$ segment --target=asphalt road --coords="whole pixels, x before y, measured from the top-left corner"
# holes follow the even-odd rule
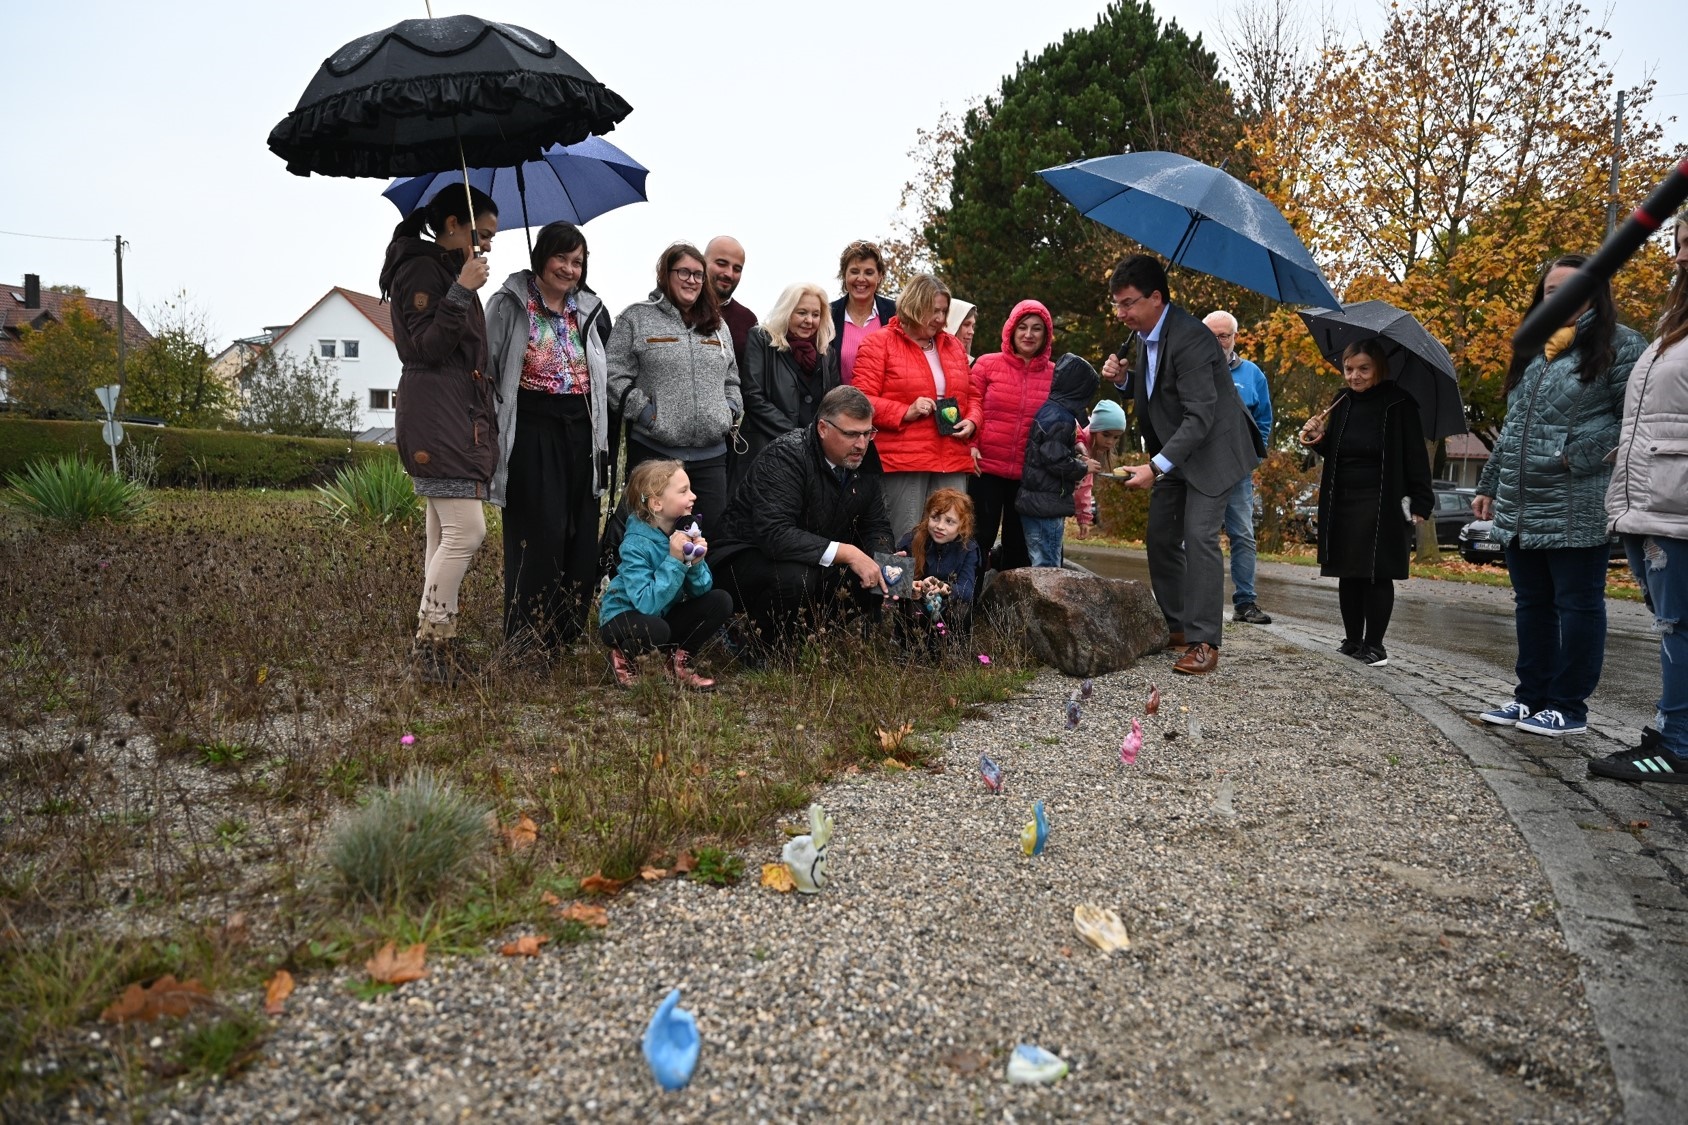
[[[1516,651],[1511,592],[1506,588],[1416,578],[1398,585],[1395,607],[1385,646],[1407,645],[1422,649],[1441,661],[1485,672],[1511,683]],[[1637,728],[1652,723],[1659,682],[1659,640],[1651,630],[1651,616],[1640,602],[1608,600],[1608,640],[1601,683],[1590,703],[1595,710],[1621,720],[1625,726]],[[1276,620],[1319,629],[1339,627],[1336,580],[1320,578],[1315,567],[1263,562],[1257,571],[1257,603]],[[1070,559],[1103,576],[1148,580],[1143,551],[1084,547],[1069,541],[1066,552]]]

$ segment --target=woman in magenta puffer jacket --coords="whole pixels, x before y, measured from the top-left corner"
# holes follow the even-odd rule
[[[1000,570],[1031,565],[1015,504],[1020,484],[1029,432],[1036,412],[1048,399],[1052,378],[1053,322],[1048,309],[1036,300],[1023,300],[1016,305],[1002,328],[1002,352],[980,356],[972,370],[975,395],[980,403],[981,421],[973,452],[977,475],[968,483],[975,510],[975,537],[980,546],[981,568],[990,567],[991,547],[1001,530],[1002,547],[994,565]]]

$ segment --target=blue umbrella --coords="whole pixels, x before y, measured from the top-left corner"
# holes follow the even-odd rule
[[[1228,281],[1278,300],[1334,308],[1340,306],[1311,255],[1275,206],[1261,194],[1221,170],[1172,152],[1138,152],[1074,162],[1037,173],[1082,213],[1166,257],[1169,262]]]
[[[558,220],[582,224],[613,209],[646,200],[645,181],[649,170],[601,137],[590,136],[578,144],[553,146],[545,150],[540,159],[513,167],[468,169],[469,183],[492,197],[506,226],[520,214],[523,227],[541,226]],[[394,180],[383,193],[406,217],[447,187],[463,185],[462,171],[444,172]]]

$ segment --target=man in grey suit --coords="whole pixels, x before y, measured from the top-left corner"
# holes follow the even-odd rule
[[[1202,675],[1217,669],[1223,622],[1224,569],[1219,537],[1230,490],[1256,467],[1264,451],[1234,385],[1223,350],[1204,323],[1170,302],[1165,268],[1157,258],[1142,254],[1119,263],[1109,281],[1116,316],[1139,336],[1138,360],[1128,371],[1117,355],[1108,357],[1102,373],[1133,406],[1137,429],[1152,456],[1149,464],[1127,469],[1126,487],[1151,489],[1147,532],[1147,556],[1153,592],[1168,623],[1172,647],[1188,646],[1173,668],[1181,674]]]

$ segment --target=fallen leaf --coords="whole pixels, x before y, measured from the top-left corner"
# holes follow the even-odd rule
[[[960,701],[958,697],[950,696],[947,701],[948,708],[952,710],[957,709],[960,705]]]
[[[694,855],[688,851],[684,851],[676,858],[672,871],[682,874],[691,872],[696,866],[697,861]]]
[[[852,776],[861,774],[860,767],[853,763],[846,766],[843,771],[844,776]]]
[[[549,937],[545,935],[525,935],[503,945],[500,950],[501,954],[507,957],[522,956],[537,956],[542,945],[549,941]]]
[[[601,871],[580,881],[580,891],[591,894],[616,895],[631,880],[618,880],[605,877]]]
[[[640,873],[640,878],[645,881],[658,881],[667,877],[670,872],[666,869],[648,865],[641,868]]]
[[[402,952],[396,952],[396,943],[389,941],[371,958],[366,962],[366,968],[374,982],[398,985],[421,979],[429,974],[423,963],[427,946],[423,943],[412,944]]]
[[[212,1002],[210,993],[196,978],[180,982],[173,974],[165,974],[146,987],[138,983],[130,984],[119,997],[102,1012],[101,1019],[106,1022],[119,1024],[134,1021],[149,1021],[164,1017],[184,1016],[196,1006]]]
[[[1072,950],[1070,946],[1063,946],[1058,949],[1061,956],[1070,958],[1072,955]]]
[[[537,839],[537,825],[528,815],[522,814],[515,825],[500,830],[513,852],[520,852],[533,845]]]
[[[543,891],[540,897],[541,904],[549,906],[556,906],[561,903],[561,899],[551,891]]]
[[[221,932],[222,941],[227,945],[232,946],[246,944],[250,938],[250,932],[247,917],[243,912],[235,912],[228,917],[222,927]]]
[[[908,736],[914,731],[913,723],[904,722],[901,726],[891,730],[883,728],[875,728],[881,749],[887,752],[892,752],[900,748]]]
[[[1650,822],[1646,820],[1637,820],[1629,822],[1628,827],[1631,829],[1646,829],[1650,827]]]
[[[910,767],[906,764],[890,757],[886,757],[882,764],[884,768],[891,770],[908,770]]]
[[[795,889],[795,882],[789,867],[784,863],[770,863],[762,865],[761,885],[782,893],[789,893]]]
[[[956,1048],[948,1051],[939,1057],[941,1063],[961,1075],[970,1075],[983,1070],[989,1065],[990,1056],[975,1050]]]
[[[1160,695],[1157,685],[1151,684],[1147,699],[1145,705],[1145,714],[1152,716],[1158,713],[1160,702]]]
[[[565,921],[571,921],[594,927],[605,927],[609,924],[605,908],[578,902],[574,902],[559,912],[559,917]]]
[[[286,1001],[293,991],[295,983],[291,973],[284,969],[279,969],[266,984],[264,1010],[267,1015],[278,1016],[283,1013]]]
[[[661,770],[666,765],[666,756],[662,751],[658,750],[653,756],[651,760],[651,765],[654,770]]]

